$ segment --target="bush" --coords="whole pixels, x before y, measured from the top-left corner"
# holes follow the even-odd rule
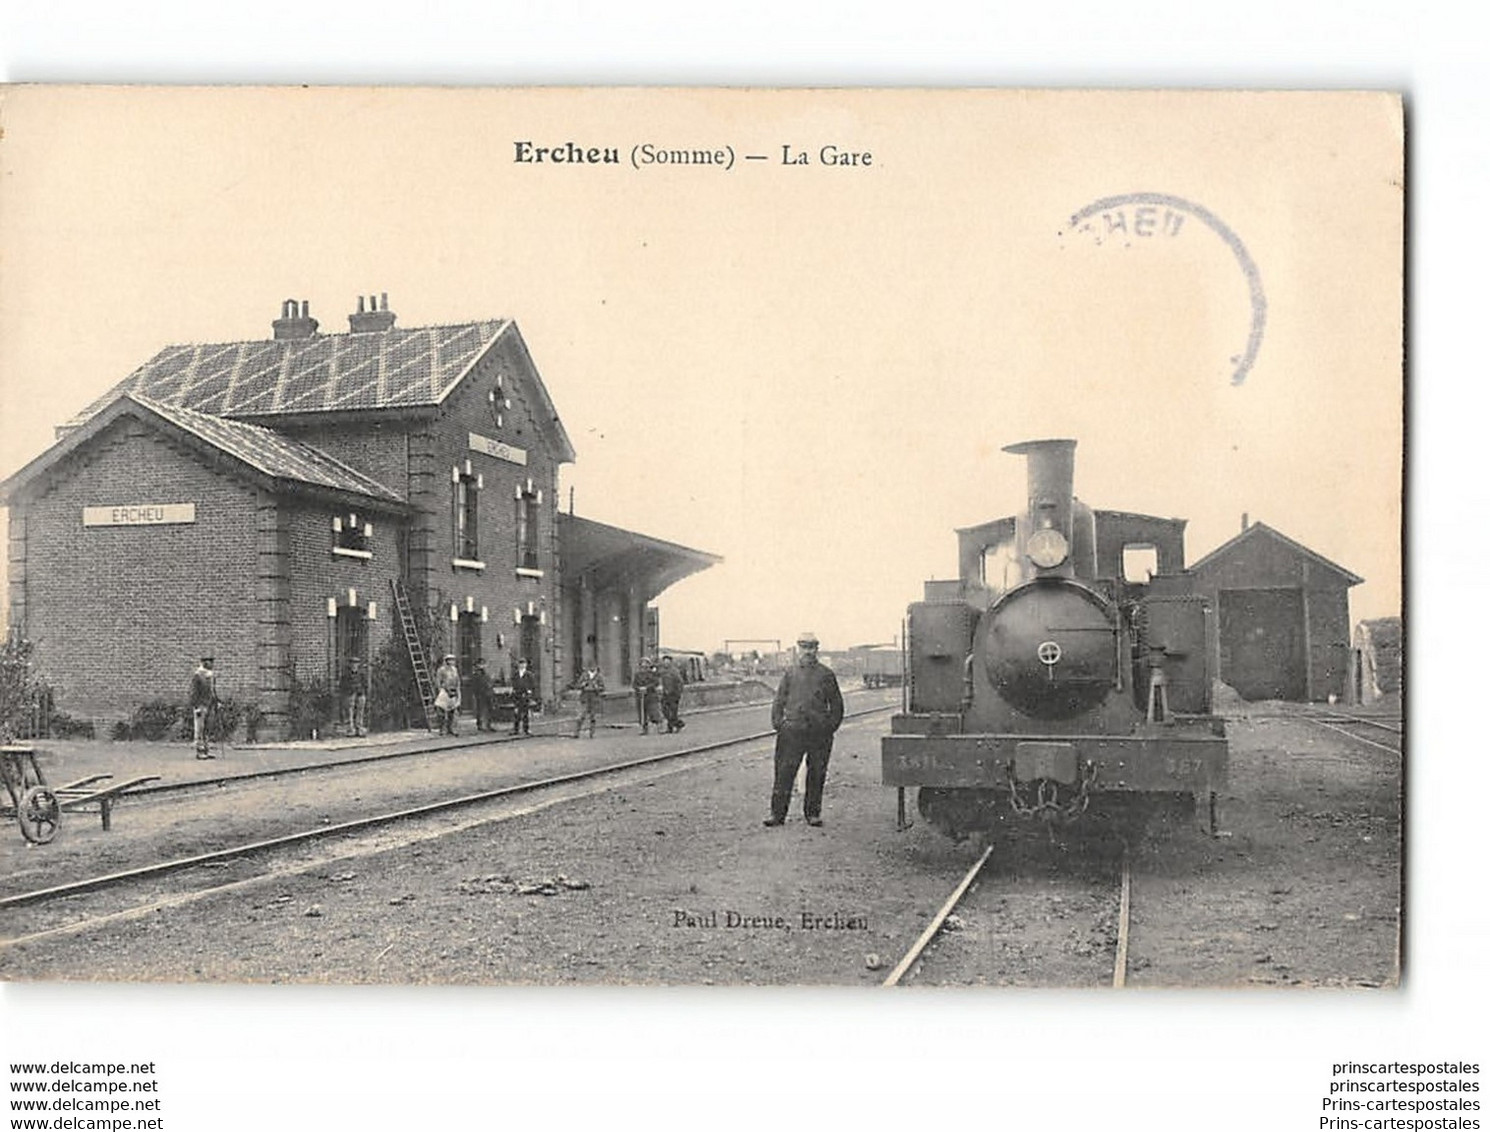
[[[368,722],[371,728],[377,730],[399,730],[408,728],[413,720],[422,720],[422,708],[405,644],[401,637],[384,642],[372,659],[369,676]]]
[[[325,731],[330,723],[337,718],[337,697],[326,678],[317,676],[303,681],[297,674],[292,676],[289,708],[291,738],[306,739]]]
[[[128,725],[128,738],[158,741],[177,736],[184,730],[186,736],[191,737],[191,716],[179,705],[171,703],[163,699],[155,699],[141,704],[135,710]]]
[[[7,637],[4,647],[0,652],[0,737],[7,742],[22,735],[31,725],[35,692],[31,669],[32,644],[13,631]]]
[[[7,637],[0,655],[0,738],[7,742],[13,739],[35,739],[50,735],[49,725],[55,714],[55,700],[53,690],[49,685],[36,679],[32,669],[32,643],[13,631]]]
[[[250,703],[243,708],[243,716],[244,738],[247,743],[257,743],[259,730],[263,717],[263,712],[257,703]]]
[[[94,739],[96,734],[95,726],[92,720],[76,718],[65,712],[53,712],[48,724],[49,735],[54,738],[67,739]]]
[[[235,733],[243,716],[245,705],[228,696],[219,699],[214,709],[209,713],[208,720],[209,737],[215,742],[225,742]]]
[[[370,726],[376,730],[394,730],[425,726],[424,714],[401,626],[395,625],[393,634],[377,651],[371,662],[368,713]],[[448,622],[435,616],[430,609],[416,601],[413,611],[417,631],[423,646],[431,677],[445,648]],[[444,596],[436,594],[437,600],[443,608]]]

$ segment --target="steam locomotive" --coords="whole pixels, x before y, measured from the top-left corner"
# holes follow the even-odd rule
[[[1003,451],[1026,458],[1029,500],[1023,513],[959,531],[959,578],[954,582],[927,582],[925,599],[908,607],[905,710],[892,718],[891,734],[882,739],[882,783],[898,788],[900,826],[906,827],[905,789],[918,788],[917,809],[928,822],[956,840],[1021,819],[1067,824],[1097,813],[1122,821],[1146,821],[1155,811],[1193,815],[1202,799],[1214,833],[1216,792],[1226,784],[1228,751],[1223,722],[1211,713],[1214,614],[1183,567],[1184,520],[1089,508],[1073,495],[1075,440],[1051,439],[1011,445]]]

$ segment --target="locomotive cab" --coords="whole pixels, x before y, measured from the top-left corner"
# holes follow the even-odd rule
[[[1182,796],[1211,799],[1225,779],[1226,743],[1219,721],[1210,716],[1212,616],[1183,569],[1183,521],[1123,512],[1093,511],[1072,494],[1075,441],[1053,440],[1016,444],[1004,450],[1027,458],[1029,496],[1024,513],[960,532],[960,580],[957,597],[913,603],[907,614],[908,710],[892,719],[892,733],[882,741],[882,781],[901,788],[902,822],[905,787],[917,786],[922,814],[953,836],[990,827],[1012,814],[1054,821],[1078,819],[1103,796]],[[1124,556],[1135,546],[1148,549],[1153,567],[1140,580],[1124,569]]]

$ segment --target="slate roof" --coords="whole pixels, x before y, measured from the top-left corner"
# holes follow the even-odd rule
[[[157,403],[219,416],[254,418],[313,412],[399,408],[438,404],[512,322],[500,319],[462,324],[370,332],[315,335],[307,338],[168,346],[63,427],[77,427],[123,392],[140,394]]]
[[[268,476],[396,502],[404,502],[398,493],[307,443],[292,439],[270,429],[239,421],[234,421],[161,403],[135,392],[124,396]]]
[[[227,456],[278,486],[303,485],[401,506],[406,502],[397,492],[306,443],[250,423],[228,420],[157,401],[140,393],[117,393],[79,426],[70,430],[64,437],[0,485],[0,500],[6,500],[62,461],[122,416],[134,415],[191,443]]]

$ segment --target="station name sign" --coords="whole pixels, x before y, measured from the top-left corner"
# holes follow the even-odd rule
[[[475,433],[469,433],[469,449],[478,452],[516,464],[526,466],[528,453],[524,450]]]
[[[83,507],[83,523],[84,527],[103,526],[141,526],[175,524],[188,524],[196,522],[196,506],[194,502],[186,503],[170,503]]]

